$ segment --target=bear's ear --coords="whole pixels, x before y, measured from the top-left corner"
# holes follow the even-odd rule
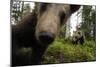
[[[69,6],[71,7],[71,14],[77,11],[80,7],[80,5],[73,5]]]

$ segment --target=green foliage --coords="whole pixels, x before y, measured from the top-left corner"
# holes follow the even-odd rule
[[[21,17],[21,13],[22,15],[20,8],[21,8],[20,4],[22,3],[20,2],[12,2],[11,12],[12,10],[11,14],[12,18],[16,19],[15,20],[15,23],[18,22]]]
[[[31,10],[30,4],[25,4],[25,2],[18,2],[16,1],[12,3],[11,12],[11,17],[12,15],[11,19],[12,18],[15,20],[14,23],[18,23],[22,18],[24,16],[30,12]]]
[[[58,37],[61,38],[65,38],[66,30],[66,25],[65,25],[61,27],[60,32]]]
[[[75,45],[74,45],[70,43],[65,43],[67,42],[63,40],[65,39],[60,39],[56,40],[53,44],[50,45],[46,52],[44,56],[44,59],[42,63],[44,64],[59,63],[65,63],[76,62],[91,61],[95,61],[96,59],[96,53],[95,55],[96,51],[95,53],[96,49],[96,46],[94,41],[86,41],[84,44],[84,45],[79,44]]]
[[[84,32],[86,37],[86,39],[90,40],[94,40],[95,42],[96,37],[95,39],[96,33],[96,12],[95,8],[97,7],[93,6],[89,6],[85,5],[84,7],[83,5],[82,15],[82,19],[81,28]]]

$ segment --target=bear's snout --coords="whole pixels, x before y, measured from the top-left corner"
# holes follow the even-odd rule
[[[39,34],[39,41],[44,44],[49,44],[53,42],[54,40],[54,35],[52,33],[48,32],[43,32]]]

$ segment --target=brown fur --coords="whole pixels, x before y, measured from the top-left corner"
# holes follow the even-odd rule
[[[75,44],[83,44],[85,39],[84,33],[80,30],[75,31],[73,32],[72,43]]]
[[[12,64],[13,66],[22,65],[34,65],[41,64],[41,60],[43,55],[47,48],[48,48],[49,44],[53,42],[53,40],[49,43],[45,43],[40,40],[39,35],[43,32],[47,32],[45,33],[50,32],[48,33],[53,34],[52,38],[55,39],[58,33],[61,26],[65,23],[72,13],[76,11],[77,10],[79,9],[74,9],[80,6],[74,5],[65,5],[59,4],[43,3],[36,3],[35,9],[31,14],[30,12],[27,16],[23,17],[23,18],[17,25],[13,26],[12,27]],[[32,55],[30,56],[23,56],[20,51],[21,51],[21,49],[25,48],[29,48],[29,46],[32,50],[30,51],[32,51]],[[73,9],[70,7],[74,6],[74,8],[73,12],[71,9]],[[49,41],[45,39],[45,42]]]

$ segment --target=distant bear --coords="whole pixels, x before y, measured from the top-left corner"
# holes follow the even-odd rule
[[[85,39],[84,33],[82,31],[78,30],[73,32],[72,41],[73,44],[83,44]]]
[[[78,10],[80,6],[79,5],[75,5],[61,4],[44,3],[38,3],[40,2],[36,3],[35,4],[35,8],[32,12],[25,16],[23,18],[17,25],[12,25],[12,59],[11,63],[12,61],[12,66],[17,66],[21,65],[19,66],[28,65],[34,65],[41,64],[41,61],[44,53],[48,47],[50,43],[51,44],[54,41],[62,25],[65,24],[65,23],[72,13],[73,13]],[[32,51],[32,53],[31,52],[28,54],[30,54],[32,55],[25,54],[29,56],[23,56],[22,52],[21,51],[26,49],[26,47],[29,51]]]

